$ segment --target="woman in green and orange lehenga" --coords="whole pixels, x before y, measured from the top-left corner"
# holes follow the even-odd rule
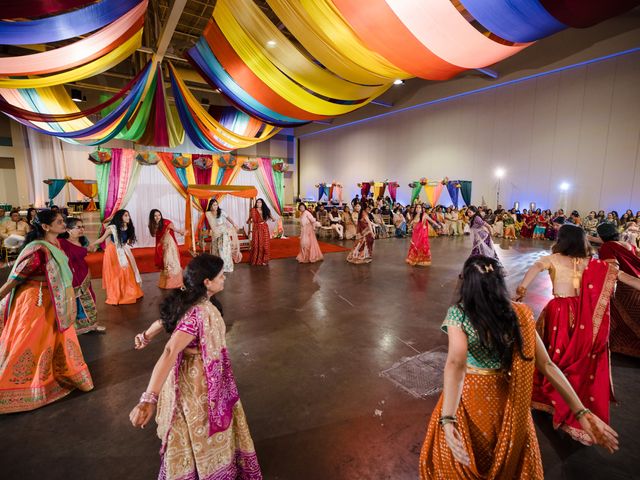
[[[500,264],[496,259],[484,256],[471,256],[464,265],[459,303],[450,308],[442,327],[449,337],[449,348],[444,376],[444,389],[430,420],[419,463],[421,479],[469,479],[497,479],[543,480],[543,472],[540,452],[530,411],[534,369],[538,368],[561,394],[593,441],[612,452],[618,449],[617,434],[601,420],[584,407],[562,372],[551,362],[541,341],[537,336],[532,311],[526,305],[510,301]]]
[[[50,210],[43,210],[38,213],[33,222],[34,229],[27,237],[27,244],[16,261],[8,280],[0,289],[0,393],[0,413],[9,413],[32,410],[62,398],[77,388],[83,391],[90,391],[94,386],[80,348],[74,326],[76,318],[76,302],[68,259],[60,248],[57,236],[65,231],[65,224],[61,215]]]

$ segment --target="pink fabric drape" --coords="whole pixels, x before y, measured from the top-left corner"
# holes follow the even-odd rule
[[[105,220],[110,219],[115,212],[123,207],[125,202],[125,197],[130,196],[130,188],[134,187],[133,182],[135,182],[132,178],[137,165],[135,159],[136,151],[132,149],[122,149],[114,148],[111,150],[112,156],[111,167],[109,177],[109,190],[105,207],[104,216]]]
[[[397,189],[399,185],[398,184],[397,182],[389,182],[388,185],[389,195],[394,203],[396,202]]]
[[[268,200],[278,215],[282,216],[282,206],[277,196],[275,184],[273,176],[272,158],[258,158],[258,168],[256,172],[258,175],[258,180],[262,188],[268,196]]]

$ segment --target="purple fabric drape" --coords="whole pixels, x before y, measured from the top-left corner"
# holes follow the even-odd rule
[[[109,187],[117,185],[120,179],[120,175],[122,164],[123,150],[119,148],[112,148],[111,153],[112,157],[109,176]],[[105,204],[104,218],[110,218],[111,216],[118,197],[118,188],[109,188],[106,205]]]

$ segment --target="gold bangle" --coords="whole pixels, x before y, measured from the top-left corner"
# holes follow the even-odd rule
[[[590,409],[584,408],[575,413],[574,415],[576,419],[576,420],[580,420],[583,416],[589,413],[592,413]]]

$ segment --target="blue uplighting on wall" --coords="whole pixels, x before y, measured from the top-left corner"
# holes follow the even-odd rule
[[[640,46],[634,48],[599,57],[570,65],[539,73],[495,84],[433,100],[393,111],[327,128],[319,131],[299,135],[297,138],[303,138],[326,133],[335,130],[379,119],[404,112],[446,102],[454,99],[472,95],[507,86],[527,81],[533,79],[549,75],[614,58],[634,53],[640,52]]]

